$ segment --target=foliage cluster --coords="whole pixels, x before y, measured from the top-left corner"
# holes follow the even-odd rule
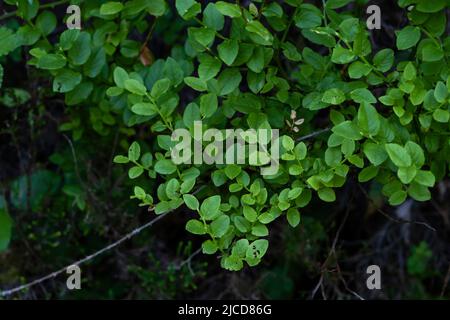
[[[163,0],[99,1],[69,1],[81,6],[82,30],[65,30],[50,7],[35,0],[5,0],[9,5],[16,5],[21,26],[0,26],[0,58],[23,46],[30,48],[28,64],[51,78],[53,94],[64,96],[67,120],[59,129],[70,133],[75,141],[83,140],[86,132],[92,130],[101,136],[110,136],[118,132],[122,153],[114,158],[114,162],[129,166],[128,176],[134,183],[132,198],[159,215],[185,206],[193,212],[185,230],[203,238],[202,253],[220,255],[222,268],[239,271],[246,264],[252,266],[259,264],[269,247],[268,237],[272,221],[284,218],[295,229],[301,222],[301,212],[315,196],[326,202],[335,202],[337,189],[344,185],[351,174],[356,174],[359,182],[379,184],[390,205],[399,206],[409,197],[420,202],[431,199],[430,188],[448,175],[449,165],[450,38],[447,33],[447,12],[450,2],[445,0],[398,0],[410,22],[396,33],[396,47],[373,50],[365,16],[346,10],[351,0],[327,0],[321,6],[299,0],[275,1],[252,1],[247,6],[239,2],[180,0],[170,4]],[[172,131],[179,128],[193,130],[193,123],[201,120],[205,128],[279,129],[281,133],[281,167],[276,175],[260,176],[258,168],[246,165],[174,165],[170,157]],[[156,59],[148,43],[158,27],[168,36],[166,45],[171,46],[171,56]],[[5,206],[0,206],[0,249],[6,248],[10,235],[11,223]],[[77,187],[66,191],[81,211],[86,209],[85,196]],[[355,7],[364,10],[365,1],[356,1]],[[182,23],[170,26],[173,19],[182,19]],[[139,140],[128,145],[128,141],[139,136]],[[312,133],[314,139],[302,139]],[[4,76],[0,66],[0,79]]]

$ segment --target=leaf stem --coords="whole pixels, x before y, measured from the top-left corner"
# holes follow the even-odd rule
[[[205,25],[204,22],[199,19],[200,18],[195,17],[194,20],[199,24],[206,28],[207,28],[209,27]],[[213,29],[217,37],[218,37],[223,40],[229,40],[221,34],[215,30]]]

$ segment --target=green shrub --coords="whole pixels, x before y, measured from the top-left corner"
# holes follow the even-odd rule
[[[111,135],[115,130],[120,132],[125,155],[117,155],[114,162],[129,165],[129,179],[136,179],[133,197],[159,215],[184,206],[194,212],[186,225],[186,230],[203,238],[203,253],[221,255],[221,266],[229,270],[240,270],[246,264],[256,266],[269,248],[270,223],[282,218],[295,228],[301,221],[301,210],[317,195],[322,201],[333,202],[336,198],[335,190],[343,186],[352,174],[356,173],[359,182],[378,183],[391,205],[401,205],[408,196],[418,201],[430,200],[430,189],[448,174],[450,77],[449,71],[450,39],[447,35],[447,10],[450,2],[443,0],[398,0],[410,23],[396,33],[396,47],[373,51],[364,15],[354,13],[365,9],[364,1],[332,0],[316,5],[298,0],[278,1],[252,1],[248,7],[232,2],[200,2],[192,0],[178,0],[174,2],[137,0],[116,2],[96,1],[70,1],[81,5],[82,30],[61,30],[55,14],[35,0],[18,2],[17,15],[24,20],[20,28],[0,27],[1,57],[19,46],[29,46],[31,59],[27,62],[51,76],[54,93],[64,94],[69,121],[61,126],[61,131],[71,131],[74,139],[82,139],[84,131],[92,129],[101,135]],[[281,133],[281,164],[276,175],[261,175],[254,165],[175,165],[171,160],[172,132],[183,127],[193,133],[195,121],[202,121],[204,129],[278,129]],[[154,61],[148,44],[155,31],[171,45],[171,55]],[[125,138],[136,136],[139,127],[147,133],[129,146]],[[145,180],[151,180],[154,189],[142,188]],[[177,18],[179,23],[170,25]]]

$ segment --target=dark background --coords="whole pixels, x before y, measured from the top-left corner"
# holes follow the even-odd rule
[[[408,202],[398,208],[388,207],[375,186],[360,185],[353,173],[346,185],[337,192],[337,202],[329,204],[316,200],[302,211],[302,223],[294,230],[281,220],[272,225],[268,254],[259,266],[232,273],[221,269],[217,257],[196,254],[202,240],[188,234],[184,228],[187,218],[182,209],[169,215],[131,240],[82,266],[82,291],[67,291],[65,274],[8,298],[37,299],[318,299],[428,299],[449,298],[450,254],[449,179],[440,183],[433,189],[433,200],[425,203]],[[137,207],[137,203],[129,198],[130,186],[124,170],[112,164],[112,159],[121,143],[115,133],[104,137],[88,131],[86,138],[74,143],[70,136],[58,130],[58,126],[66,121],[63,98],[50,94],[51,84],[48,79],[40,77],[24,62],[29,58],[26,49],[21,49],[1,61],[8,75],[0,93],[0,192],[9,206],[14,222],[13,238],[9,249],[0,255],[0,288],[5,289],[36,279],[100,249],[153,218],[151,213]],[[371,31],[374,49],[395,47],[395,31],[407,24],[407,18],[394,1],[372,1],[382,7],[383,30]],[[150,45],[156,57],[166,57],[171,50],[163,34],[169,31],[171,20],[158,27]],[[382,272],[382,290],[368,290],[366,286],[366,267],[379,264]],[[6,88],[17,88],[25,102],[11,108],[5,106]],[[78,210],[74,193],[84,195],[86,210]],[[70,190],[71,181],[78,181],[82,190]],[[0,4],[0,14],[8,10]],[[178,41],[172,31],[172,41]]]

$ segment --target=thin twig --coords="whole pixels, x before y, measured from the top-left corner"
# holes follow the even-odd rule
[[[192,275],[194,275],[194,273],[191,266],[192,259],[203,251],[201,247],[194,252],[185,260],[183,261],[174,268],[174,269],[178,271],[179,270],[186,265],[187,265],[189,270]]]
[[[328,128],[324,128],[326,129],[323,129],[301,137],[296,140],[298,142],[302,141],[307,140],[314,137],[326,132],[330,131],[332,129]]]
[[[0,297],[5,297],[10,295],[24,290],[39,284],[47,280],[54,278],[63,273],[71,266],[75,265],[78,266],[85,263],[110,250],[118,246],[124,242],[132,238],[146,229],[150,227],[167,215],[171,212],[168,212],[159,216],[147,223],[135,229],[118,240],[111,244],[101,249],[90,255],[85,257],[62,268],[47,275],[37,279],[29,283],[7,290],[0,292]]]
[[[444,297],[445,292],[447,288],[448,283],[450,279],[450,265],[449,265],[444,281],[444,282],[440,295],[441,298]]]
[[[344,285],[345,289],[360,300],[366,300],[362,297],[357,293],[348,287],[348,285],[343,276],[339,265],[340,264],[336,263],[337,272],[340,279]]]
[[[321,276],[318,283],[313,290],[310,299],[313,299],[318,289],[322,287],[323,285],[323,278],[326,266],[331,256],[336,255],[336,251],[335,251],[340,234],[348,218],[350,211],[350,206],[348,206],[344,217],[337,231],[335,236],[331,247],[327,256],[325,260],[322,264],[321,267]]]
[[[80,183],[81,184],[85,187],[86,187],[81,177],[80,171],[79,170],[78,161],[75,149],[73,144],[69,137],[67,135],[63,134],[63,136],[66,140],[68,143],[70,147],[73,159],[74,164],[75,172]]]
[[[371,199],[366,190],[359,184],[358,185],[363,193],[370,202],[374,205],[376,210],[388,219],[392,221],[397,223],[412,224],[422,225],[434,232],[438,231],[436,229],[425,222],[420,221],[408,220],[400,218],[395,218],[391,216],[378,207],[375,202]]]
[[[144,42],[142,46],[141,45],[141,50],[145,47],[146,47],[148,43],[151,39],[155,29],[158,19],[157,17],[156,17],[153,22],[151,26]]]

